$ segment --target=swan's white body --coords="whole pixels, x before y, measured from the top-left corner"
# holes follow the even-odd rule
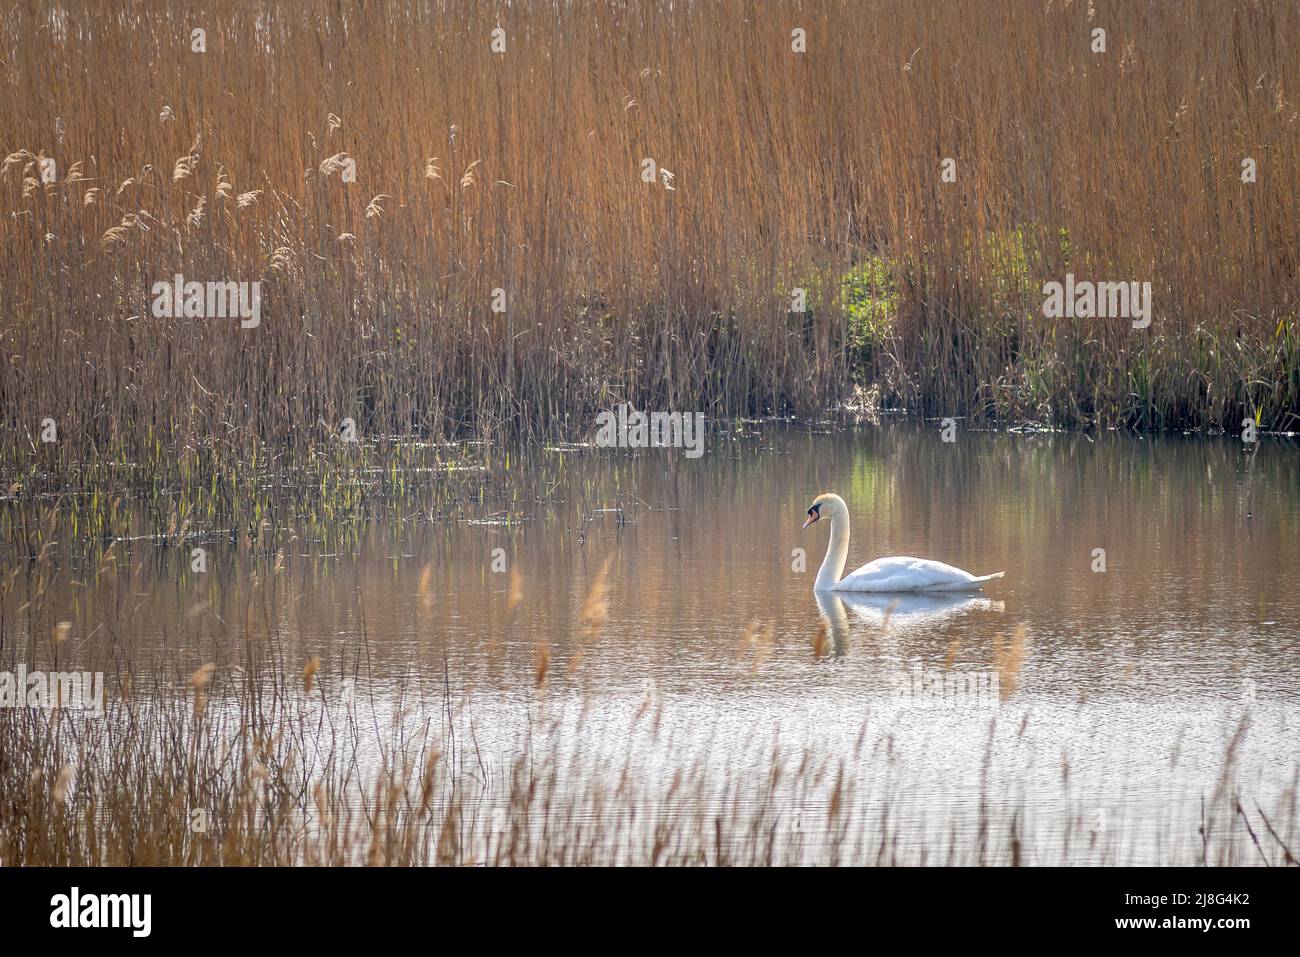
[[[977,576],[958,568],[937,561],[907,557],[889,557],[877,559],[841,577],[847,558],[849,538],[849,518],[847,506],[839,496],[829,493],[817,498],[808,512],[810,517],[805,527],[825,517],[831,521],[831,530],[828,549],[815,583],[815,589],[851,592],[929,593],[938,592],[973,591],[981,589],[985,583],[1003,577],[1003,572]]]

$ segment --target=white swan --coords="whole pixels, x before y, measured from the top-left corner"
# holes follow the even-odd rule
[[[907,557],[891,557],[876,559],[841,578],[847,557],[849,537],[849,516],[846,502],[837,494],[827,493],[818,496],[808,509],[804,529],[823,518],[830,520],[831,530],[828,549],[815,583],[815,590],[870,592],[931,592],[980,590],[987,581],[1003,578],[1003,571],[980,577],[937,561]]]

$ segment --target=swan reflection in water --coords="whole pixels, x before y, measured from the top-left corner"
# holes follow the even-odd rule
[[[852,609],[855,617],[877,632],[886,629],[893,634],[924,631],[974,611],[1003,612],[1004,602],[989,599],[977,593],[881,593],[816,590],[814,594],[821,614],[832,637],[836,656],[846,653],[850,629],[848,608]]]

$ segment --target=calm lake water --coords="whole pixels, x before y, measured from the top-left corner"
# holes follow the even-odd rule
[[[1196,854],[1200,802],[1225,784],[1280,829],[1295,826],[1292,812],[1300,745],[1300,451],[1292,440],[1268,439],[1253,447],[1229,439],[960,432],[947,444],[937,430],[890,423],[847,431],[755,424],[739,435],[710,436],[703,458],[687,459],[677,450],[554,449],[491,466],[487,474],[524,476],[517,485],[457,502],[446,520],[422,505],[398,509],[342,544],[305,524],[284,551],[283,570],[254,584],[251,558],[221,536],[209,542],[209,571],[194,575],[187,556],[134,541],[129,568],[133,632],[111,636],[112,654],[177,684],[203,661],[238,676],[250,641],[278,634],[287,671],[318,655],[320,686],[365,710],[376,739],[433,728],[488,804],[519,755],[566,753],[592,786],[627,771],[661,784],[690,767],[699,801],[758,802],[775,753],[832,774],[846,767],[865,817],[888,807],[907,853],[976,827],[982,804],[1002,825],[1015,808],[1042,855],[1060,846],[1062,820],[1101,849],[1075,852],[1070,860],[1158,861]],[[977,573],[1006,572],[975,598],[820,600],[811,588],[827,544],[827,523],[800,530],[808,503],[823,490],[842,494],[853,515],[848,569],[885,554],[935,558]],[[120,578],[112,598],[66,583],[81,657],[103,660],[110,637],[94,629],[105,603],[123,601]],[[815,835],[826,810],[825,788],[777,787],[782,826]]]

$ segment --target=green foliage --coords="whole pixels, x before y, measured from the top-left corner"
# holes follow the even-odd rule
[[[864,358],[869,358],[886,340],[897,316],[899,303],[894,264],[882,257],[874,256],[850,269],[841,276],[839,292],[841,305],[848,322],[849,346]]]

